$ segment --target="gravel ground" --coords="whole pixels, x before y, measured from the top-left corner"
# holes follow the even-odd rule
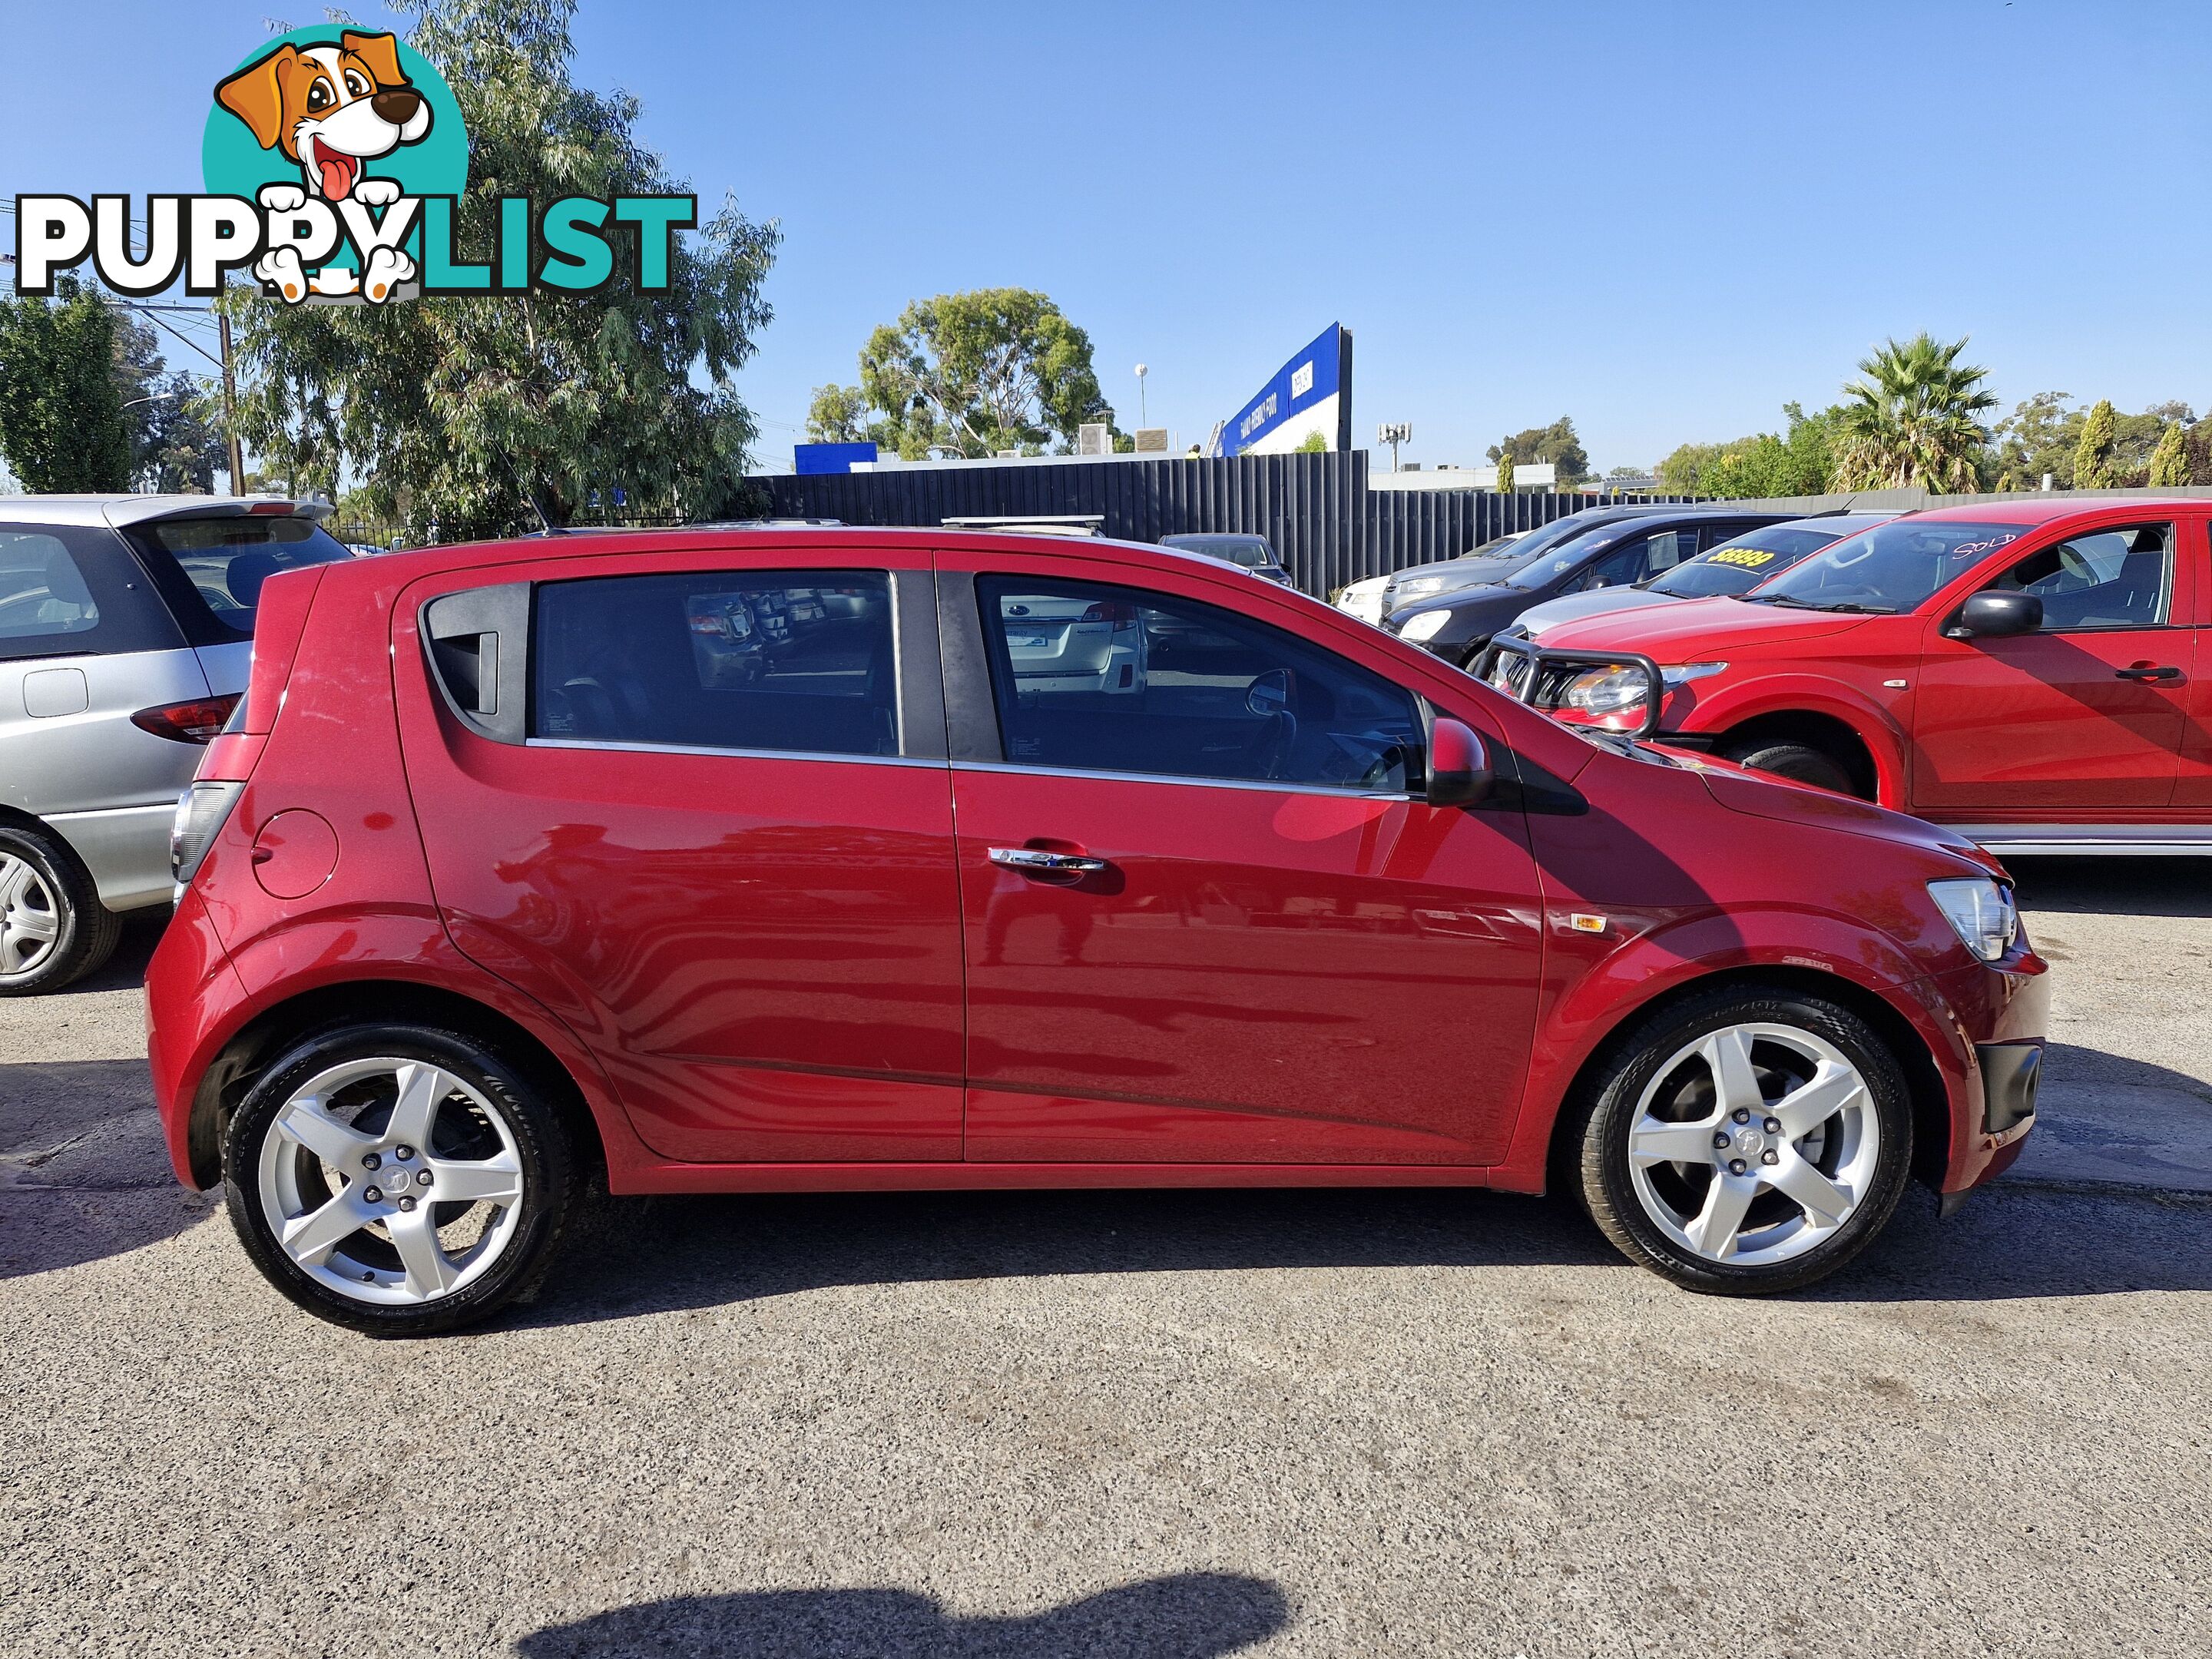
[[[423,1343],[372,1343],[308,1320],[261,1285],[213,1206],[169,1185],[144,1091],[136,970],[152,941],[142,930],[112,970],[80,993],[0,1006],[0,1388],[9,1435],[0,1495],[0,1650],[9,1653],[870,1656],[2178,1654],[2212,1651],[2211,1200],[2082,1184],[2063,1158],[2025,1170],[1941,1225],[1917,1199],[1861,1265],[1808,1296],[1754,1304],[1688,1297],[1617,1261],[1588,1228],[1539,1200],[1449,1193],[1000,1194],[617,1201],[597,1206],[559,1289],[489,1330]],[[2032,930],[2062,976],[2046,1118],[2113,1160],[2102,1112],[2203,1111],[2212,1095],[2212,1006],[2202,991],[2212,866],[2051,865],[2022,870]]]

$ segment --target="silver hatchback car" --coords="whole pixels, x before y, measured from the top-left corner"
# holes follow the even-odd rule
[[[0,996],[52,991],[99,966],[115,948],[123,912],[169,902],[168,836],[178,797],[192,778],[202,747],[219,732],[246,685],[259,586],[278,570],[349,559],[347,550],[318,526],[328,506],[264,498],[118,495],[0,497]]]

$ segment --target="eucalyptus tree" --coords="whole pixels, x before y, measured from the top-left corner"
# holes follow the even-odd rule
[[[732,382],[771,315],[761,288],[781,236],[776,224],[750,222],[728,200],[696,232],[677,239],[665,290],[644,291],[624,272],[597,293],[424,297],[380,306],[288,307],[235,289],[221,301],[234,313],[246,379],[240,428],[265,463],[315,480],[357,479],[362,509],[446,538],[507,532],[532,525],[539,506],[557,522],[623,495],[632,510],[686,519],[741,511],[754,422]],[[579,87],[571,80],[573,0],[409,0],[410,43],[440,70],[459,102],[471,143],[469,186],[454,210],[459,258],[483,261],[497,244],[501,195],[538,200],[687,193],[688,188],[637,137],[638,100]]]

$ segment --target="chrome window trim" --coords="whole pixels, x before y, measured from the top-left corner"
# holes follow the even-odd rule
[[[531,737],[523,746],[535,748],[683,755],[751,759],[815,761],[905,767],[945,768],[949,763],[942,757],[862,755],[840,752],[789,750],[668,744],[645,742]]]
[[[1215,779],[1166,774],[1152,774],[1026,765],[1011,763],[953,762],[953,771],[1095,779],[1116,782],[1179,785],[1212,788],[1331,797],[1339,799],[1409,802],[1422,800],[1423,797],[1402,792],[1370,791],[1285,782]]]

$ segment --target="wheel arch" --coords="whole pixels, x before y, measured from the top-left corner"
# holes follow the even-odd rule
[[[580,1162],[604,1172],[606,1146],[598,1119],[567,1068],[539,1037],[510,1016],[462,993],[404,980],[375,979],[331,983],[301,992],[260,1011],[230,1036],[204,1071],[193,1097],[186,1133],[187,1154],[193,1183],[204,1190],[220,1181],[222,1139],[231,1116],[270,1057],[311,1033],[343,1024],[389,1021],[437,1026],[475,1037],[495,1049],[553,1103],[568,1129]]]
[[[1714,750],[1723,753],[1756,744],[1786,742],[1802,744],[1834,758],[1849,773],[1855,793],[1872,802],[1895,798],[1891,781],[1875,747],[1856,725],[1837,714],[1816,709],[1790,708],[1772,710],[1746,718],[1713,733]]]
[[[1590,1049],[1572,1077],[1550,1127],[1545,1161],[1546,1179],[1558,1190],[1571,1191],[1574,1183],[1562,1176],[1571,1163],[1599,1078],[1643,1027],[1684,1002],[1720,990],[1783,989],[1835,1002],[1863,1018],[1886,1039],[1905,1075],[1913,1127],[1914,1151],[1911,1175],[1933,1187],[1942,1181],[1952,1142],[1953,1107],[1942,1073],[1926,1040],[1905,1015],[1879,994],[1846,977],[1820,969],[1784,965],[1748,964],[1693,976],[1626,1011]]]

